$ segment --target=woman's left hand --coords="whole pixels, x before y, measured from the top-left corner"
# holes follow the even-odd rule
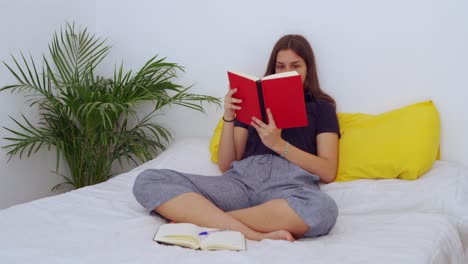
[[[277,144],[281,143],[281,132],[282,130],[277,128],[272,114],[270,109],[268,107],[267,112],[269,121],[268,125],[263,122],[259,119],[255,117],[252,117],[252,121],[251,124],[256,130],[259,135],[260,138],[264,145],[271,149]]]

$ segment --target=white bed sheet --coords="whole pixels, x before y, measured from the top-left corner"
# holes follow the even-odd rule
[[[191,138],[179,141],[155,159],[129,172],[117,176],[107,182],[5,209],[0,211],[0,263],[225,263],[439,263],[468,263],[466,255],[468,248],[468,171],[463,167],[453,163],[438,161],[431,171],[416,181],[386,180],[363,180],[322,185],[322,189],[336,200],[340,213],[336,226],[327,236],[293,242],[265,240],[260,242],[248,241],[246,252],[219,251],[214,252],[198,251],[172,246],[162,246],[151,240],[162,219],[154,215],[149,215],[134,199],[131,190],[136,174],[147,168],[170,168],[182,171],[207,175],[216,175],[220,173],[216,166],[209,159],[209,138]]]

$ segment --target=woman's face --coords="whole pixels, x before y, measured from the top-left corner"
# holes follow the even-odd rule
[[[281,50],[277,53],[275,69],[275,73],[279,73],[283,72],[294,71],[298,72],[301,75],[302,79],[303,84],[305,80],[307,75],[307,66],[304,60],[292,50],[290,49],[286,49],[288,50]]]

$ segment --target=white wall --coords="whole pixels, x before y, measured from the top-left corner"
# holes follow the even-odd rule
[[[113,47],[108,67],[102,69],[104,74],[111,71],[113,63],[123,61],[127,68],[136,69],[156,53],[187,68],[178,81],[185,84],[197,83],[191,91],[223,97],[227,88],[226,70],[239,70],[262,76],[273,44],[282,34],[297,33],[305,35],[311,42],[315,50],[322,87],[336,98],[340,111],[378,113],[421,100],[432,98],[440,111],[442,122],[442,159],[468,163],[468,141],[464,135],[468,129],[465,101],[468,97],[468,76],[465,63],[468,59],[468,2],[464,0],[414,0],[410,1],[336,0],[323,1],[311,0],[282,1],[272,0],[255,0],[220,1],[212,0],[183,1],[139,0],[132,1],[100,0],[62,4],[49,0],[37,4],[31,0],[27,13],[15,28],[2,28],[1,36],[8,40],[0,42],[0,58],[6,58],[11,51],[32,49],[43,50],[53,30],[62,23],[63,17],[71,16],[103,36],[108,37]],[[2,201],[0,207],[23,201],[18,199],[3,202],[3,197],[10,197],[35,175],[45,176],[53,165],[53,155],[43,151],[41,157],[2,164],[0,184]],[[178,137],[210,135],[223,111],[210,106],[206,115],[178,108],[166,109],[160,121],[172,129]],[[6,113],[17,116],[22,105],[20,96],[13,100],[11,95],[0,94],[2,111],[0,125],[9,124]],[[22,8],[21,4],[9,3],[6,16],[0,16],[0,22],[14,21]],[[50,184],[38,180],[27,199],[48,194]],[[0,86],[13,80],[2,69],[0,73]],[[58,9],[48,11],[47,3],[58,5]],[[37,10],[47,15],[38,19]],[[34,37],[29,42],[25,35]]]
[[[468,77],[466,65],[468,58],[468,2],[463,0],[436,1],[416,0],[375,1],[371,0],[291,1],[251,1],[247,0],[231,1],[135,1],[131,3],[124,1],[98,0],[97,30],[115,41],[115,53],[118,61],[123,58],[129,67],[138,67],[155,52],[187,67],[182,82],[196,83],[194,91],[223,97],[227,86],[226,70],[234,69],[261,75],[264,71],[273,43],[285,33],[297,33],[305,35],[314,46],[322,87],[337,99],[339,111],[378,113],[425,99],[432,99],[440,111],[442,122],[442,158],[467,163],[467,153],[468,142],[462,133],[468,129],[468,119],[464,113],[464,102],[468,97]],[[180,111],[169,112],[160,120],[170,125],[180,137],[191,135],[205,135],[210,133],[221,114],[221,110],[210,109],[208,116]],[[114,8],[108,7],[114,2]]]
[[[95,31],[96,15],[96,0],[79,1],[45,0],[38,1],[32,0],[19,0],[15,1],[0,1],[0,60],[9,64],[13,63],[10,54],[17,56],[22,52],[26,55],[32,54],[38,63],[43,52],[47,53],[47,46],[51,41],[53,32],[65,25],[65,21],[75,21],[87,26],[91,31]],[[43,149],[30,158],[21,159],[14,157],[8,162],[5,149],[0,149],[0,209],[13,205],[52,195],[51,188],[58,183],[63,181],[61,177],[49,172],[55,170],[55,153]],[[36,109],[27,107],[24,96],[3,91],[0,95],[0,126],[16,128],[9,116],[20,118],[22,113],[33,120],[37,120]],[[0,64],[0,87],[16,83],[14,78],[3,64]],[[0,146],[10,143],[2,138],[11,134],[0,127]]]
[[[227,88],[226,70],[239,70],[259,75],[263,74],[273,44],[282,34],[297,33],[305,35],[313,45],[316,54],[322,87],[336,98],[339,111],[378,113],[426,99],[432,99],[440,111],[442,123],[442,159],[468,163],[468,141],[464,135],[468,128],[465,102],[468,98],[468,73],[466,65],[468,58],[468,0],[404,0],[382,1],[367,0],[293,1],[259,0],[216,1],[212,0],[184,1],[155,1],[149,0],[129,1],[97,0],[97,31],[115,41],[114,54],[118,63],[122,58],[128,67],[138,68],[154,54],[158,53],[186,66],[186,72],[180,80],[185,83],[197,83],[193,91],[223,97]],[[221,115],[221,110],[208,108],[208,116],[173,108],[160,120],[175,130],[177,137],[192,135],[209,135]]]

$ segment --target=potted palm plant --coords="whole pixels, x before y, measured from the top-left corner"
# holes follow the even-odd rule
[[[65,183],[70,184],[77,188],[106,181],[112,176],[112,164],[117,161],[122,165],[122,161],[139,163],[154,158],[172,138],[171,131],[154,121],[158,111],[167,105],[179,105],[203,112],[203,103],[220,103],[219,99],[214,97],[189,93],[187,87],[172,82],[183,68],[177,64],[155,56],[146,62],[142,68],[135,72],[123,70],[123,65],[114,65],[114,75],[110,78],[95,76],[96,68],[108,54],[111,47],[107,45],[106,41],[88,32],[86,28],[79,29],[73,24],[67,23],[65,28],[55,33],[49,47],[50,56],[43,56],[40,64],[36,63],[32,57],[28,59],[23,55],[18,59],[13,56],[14,65],[3,62],[19,83],[2,87],[0,91],[6,91],[26,93],[29,97],[29,107],[38,107],[40,115],[39,123],[34,124],[24,116],[18,119],[12,118],[17,127],[13,128],[3,127],[12,134],[4,138],[11,143],[3,147],[8,149],[8,156],[30,156],[42,147],[55,148],[57,152],[56,170],[57,174],[62,156],[70,168],[70,175],[62,175],[66,181],[57,185],[53,189]],[[136,107],[149,102],[154,106],[148,114],[142,115],[136,112]]]

